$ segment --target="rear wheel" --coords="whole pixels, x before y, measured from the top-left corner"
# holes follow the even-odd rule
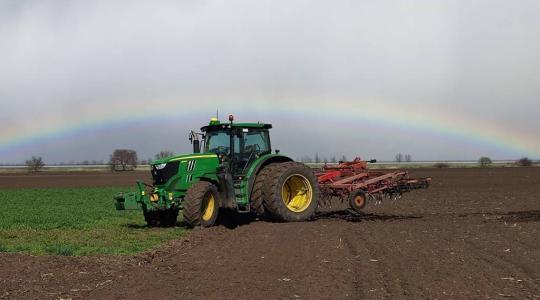
[[[264,167],[257,175],[255,180],[250,198],[251,211],[259,218],[264,218],[265,214],[264,204],[265,190],[269,176],[274,173],[276,168],[279,167],[280,163],[274,163]]]
[[[219,205],[219,194],[216,186],[209,182],[200,181],[193,184],[188,190],[184,199],[183,210],[183,217],[186,224],[190,226],[196,226],[209,227],[214,225],[218,217]]]
[[[319,197],[319,190],[316,179],[311,169],[302,163],[292,162],[277,164],[268,175],[266,181],[264,194],[264,207],[266,212],[274,219],[278,221],[304,221],[312,218],[318,205]]]
[[[356,191],[352,191],[349,195],[349,204],[351,208],[355,211],[359,213],[361,213],[363,208],[365,207],[367,200],[365,192],[362,190],[354,190]]]

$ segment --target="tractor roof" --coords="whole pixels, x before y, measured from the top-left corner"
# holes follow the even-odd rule
[[[255,128],[268,129],[272,128],[272,124],[260,123],[261,122],[255,123],[234,123],[233,121],[232,126],[234,128]],[[204,131],[213,130],[211,129],[228,128],[231,124],[232,123],[224,122],[220,122],[216,120],[211,120],[213,121],[210,121],[209,125],[201,127],[201,130]]]

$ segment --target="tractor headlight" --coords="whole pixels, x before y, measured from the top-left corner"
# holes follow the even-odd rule
[[[155,167],[157,170],[161,170],[161,169],[165,168],[166,164],[167,163],[163,163],[161,164],[155,165]]]

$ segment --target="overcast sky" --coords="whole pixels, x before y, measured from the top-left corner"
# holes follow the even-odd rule
[[[0,162],[20,162],[32,155],[40,155],[48,162],[106,159],[114,148],[134,148],[144,159],[164,148],[178,153],[189,152],[188,132],[203,125],[219,110],[222,115],[233,113],[242,121],[266,121],[274,124],[273,145],[294,158],[317,153],[328,158],[343,155],[389,160],[398,152],[409,153],[417,160],[475,159],[484,154],[495,159],[513,159],[526,154],[540,159],[540,1],[233,1],[0,1]]]

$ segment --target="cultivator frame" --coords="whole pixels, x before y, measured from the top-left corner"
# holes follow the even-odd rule
[[[363,194],[364,199],[362,203],[356,203],[363,207],[365,204],[365,200],[370,199],[380,203],[385,199],[395,199],[400,198],[403,193],[411,190],[428,188],[432,178],[408,178],[408,172],[404,171],[385,172],[381,171],[370,171],[367,167],[368,162],[357,157],[351,162],[341,162],[336,165],[326,165],[315,172],[321,193],[321,204],[328,205],[332,198],[337,197],[344,201],[346,198],[350,200],[351,208],[358,210],[362,207],[355,207],[353,198]],[[369,162],[377,162],[373,160]]]

